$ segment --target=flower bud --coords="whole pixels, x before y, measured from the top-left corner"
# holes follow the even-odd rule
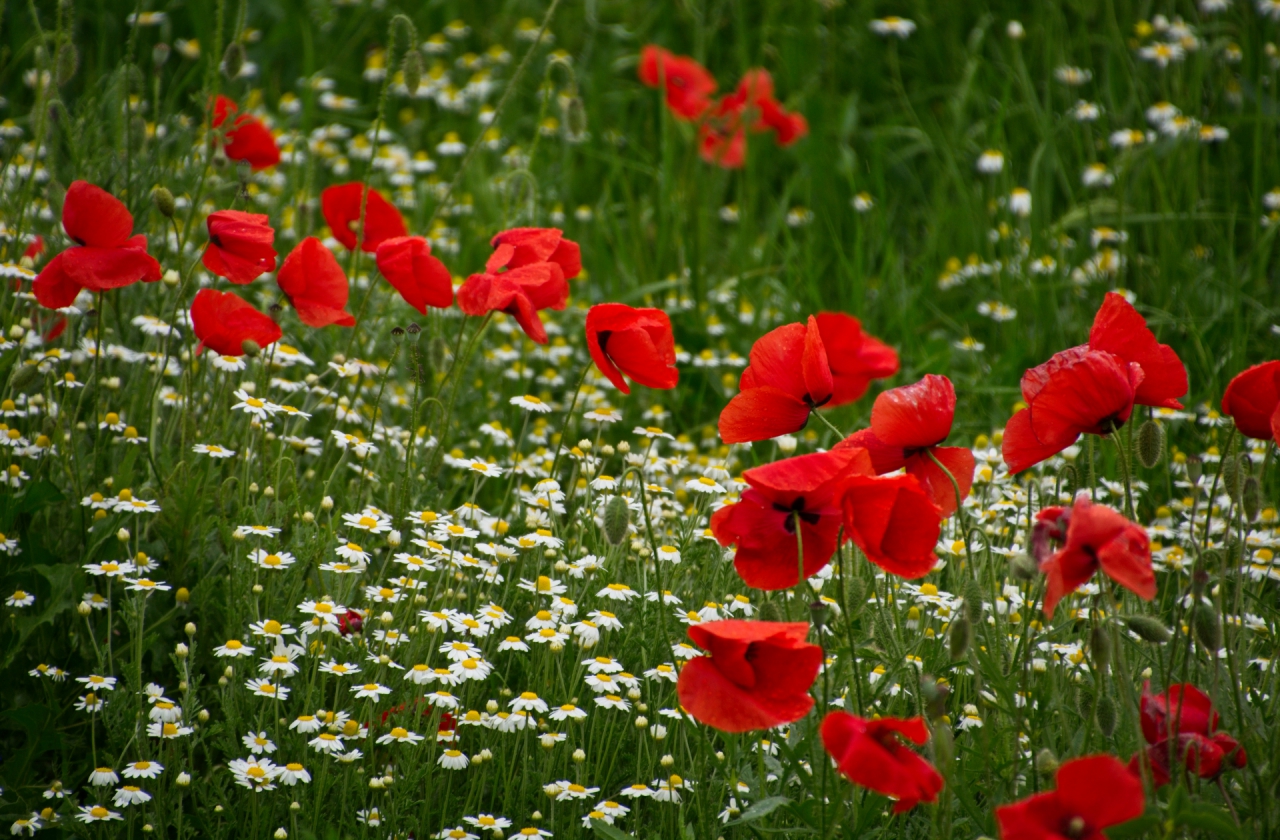
[[[77,606],[77,612],[82,616],[86,617],[92,614],[92,607],[86,602],[81,601]]]
[[[174,655],[180,659],[186,658],[189,652],[188,646],[183,643],[176,643],[174,651]]]
[[[1087,719],[1092,718],[1094,707],[1094,698],[1092,692],[1086,687],[1082,686],[1078,691],[1076,697],[1076,705],[1077,711],[1083,719]]]
[[[1222,629],[1219,617],[1215,609],[1209,604],[1199,601],[1193,609],[1193,625],[1196,638],[1207,652],[1215,655],[1222,647]]]
[[[226,78],[233,80],[239,75],[244,65],[245,55],[243,47],[238,41],[232,41],[225,50],[221,68]]]
[[[1102,693],[1098,698],[1095,710],[1095,719],[1100,732],[1106,737],[1110,737],[1115,731],[1118,720],[1117,709],[1114,699],[1108,693]]]
[[[1104,626],[1095,626],[1091,631],[1089,647],[1093,667],[1100,675],[1105,674],[1111,662],[1112,647],[1110,635]]]
[[[626,499],[619,495],[614,495],[606,504],[603,517],[604,523],[604,534],[610,545],[619,545],[626,535],[630,521],[630,511]]]
[[[1261,508],[1261,488],[1258,476],[1250,475],[1243,480],[1240,504],[1243,514],[1247,522],[1252,522],[1256,520]]]
[[[201,723],[206,723],[210,718],[210,714],[207,709],[202,708],[197,712],[196,716],[197,720]]]
[[[1135,452],[1138,462],[1145,468],[1150,469],[1155,467],[1159,462],[1163,454],[1165,442],[1165,433],[1162,426],[1153,420],[1148,419],[1139,427],[1135,443]]]
[[[130,533],[128,529],[122,527],[118,530],[117,535],[117,539],[121,542],[127,542],[130,538]]]
[[[586,754],[581,748],[577,748],[572,754],[573,762],[581,764],[586,760]]]
[[[660,761],[661,767],[668,768],[674,765],[674,760],[673,756],[669,754],[666,754],[661,757]]]
[[[422,58],[417,49],[411,49],[405,54],[402,67],[403,82],[410,95],[416,93],[421,84],[423,68]]]
[[[1133,615],[1122,618],[1128,629],[1146,641],[1158,644],[1163,644],[1169,641],[1171,636],[1170,632],[1161,621],[1151,616],[1139,615]]]
[[[1239,458],[1224,456],[1221,474],[1222,488],[1233,501],[1239,503],[1242,494],[1243,474]]]
[[[1197,485],[1202,477],[1203,467],[1202,459],[1197,456],[1193,455],[1186,458],[1186,468],[1189,481],[1193,485]]]
[[[59,47],[55,56],[55,81],[58,87],[64,86],[74,77],[78,68],[79,54],[73,42],[66,41]]]
[[[760,612],[760,620],[765,621],[779,621],[783,620],[782,611],[776,601],[766,601],[761,605]]]
[[[963,588],[963,606],[965,615],[972,624],[978,624],[982,619],[984,605],[981,587],[974,578],[969,578]]]
[[[1011,556],[1009,563],[1010,569],[1010,575],[1016,579],[1027,581],[1035,579],[1040,572],[1036,563],[1029,555],[1024,552],[1020,552]]]
[[[171,54],[171,47],[166,42],[159,42],[153,47],[152,54],[152,60],[154,65],[158,69],[164,66],[167,62]]]
[[[332,510],[334,506],[333,498],[327,495],[321,499],[321,509],[327,512]]]
[[[1037,771],[1041,774],[1047,776],[1051,776],[1055,774],[1059,767],[1059,762],[1053,751],[1048,748],[1043,748],[1035,755],[1035,766]]]
[[[176,211],[175,199],[172,193],[167,187],[161,186],[156,186],[152,193],[152,199],[155,207],[165,218],[172,218]]]
[[[180,587],[175,593],[175,600],[181,604],[187,604],[190,600],[190,591],[185,587]],[[194,625],[187,625],[192,627],[194,633]]]
[[[969,648],[972,632],[972,626],[967,615],[960,615],[952,621],[949,630],[949,639],[950,655],[953,660],[959,660],[965,657]]]
[[[274,840],[287,840],[288,836],[288,833],[285,828],[279,826],[273,834]]]

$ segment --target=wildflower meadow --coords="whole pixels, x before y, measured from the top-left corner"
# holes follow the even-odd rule
[[[188,840],[874,838],[1068,840],[1280,837],[1280,482],[1275,461],[1280,433],[1280,0],[895,0],[476,0],[32,0],[0,5],[0,814],[13,836]]]

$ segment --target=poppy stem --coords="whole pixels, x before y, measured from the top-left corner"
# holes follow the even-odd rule
[[[1131,484],[1131,473],[1126,447],[1118,433],[1114,433],[1109,436],[1115,445],[1117,453],[1117,458],[1121,467],[1125,490],[1126,514],[1131,520],[1135,518]]]
[[[956,499],[956,516],[960,524],[963,535],[963,542],[969,571],[975,582],[977,582],[977,570],[973,560],[970,544],[970,534],[966,513],[963,507],[963,497],[957,481],[954,475],[935,455],[932,448],[926,448],[924,451],[930,461],[944,473],[951,483]]]
[[[811,412],[811,416],[815,416],[842,440],[848,436],[836,427],[822,414],[816,410]]]
[[[798,574],[796,588],[796,594],[800,602],[801,620],[804,616],[804,604],[805,598],[801,588],[806,580],[804,565],[804,559],[803,541],[801,529],[802,524],[798,510],[791,513],[797,544],[797,556]]]
[[[554,481],[558,465],[566,445],[566,439],[570,424],[573,419],[573,414],[587,374],[592,366],[593,362],[589,362],[582,371],[566,414],[559,445],[549,475]]]

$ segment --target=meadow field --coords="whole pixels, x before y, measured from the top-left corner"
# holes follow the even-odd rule
[[[1280,430],[1280,0],[953,2],[842,0],[519,0],[401,4],[384,0],[32,0],[0,6],[0,813],[14,836],[187,840],[873,838],[1148,839],[1280,837],[1280,491],[1275,462]]]

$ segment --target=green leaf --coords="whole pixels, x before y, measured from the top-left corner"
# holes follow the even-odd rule
[[[1159,815],[1154,813],[1148,813],[1120,825],[1106,829],[1104,833],[1109,840],[1131,840],[1142,837],[1159,824]]]
[[[601,838],[601,840],[634,840],[633,836],[626,833],[601,819],[592,818],[590,822],[597,838]]]
[[[1243,838],[1241,831],[1230,814],[1221,808],[1208,803],[1192,803],[1185,807],[1179,814],[1176,821],[1180,825],[1207,832],[1211,836],[1217,838]]]
[[[788,797],[780,796],[775,796],[763,799],[753,804],[743,812],[739,818],[726,823],[727,826],[736,825],[758,820],[768,815],[780,807],[792,803]]]

